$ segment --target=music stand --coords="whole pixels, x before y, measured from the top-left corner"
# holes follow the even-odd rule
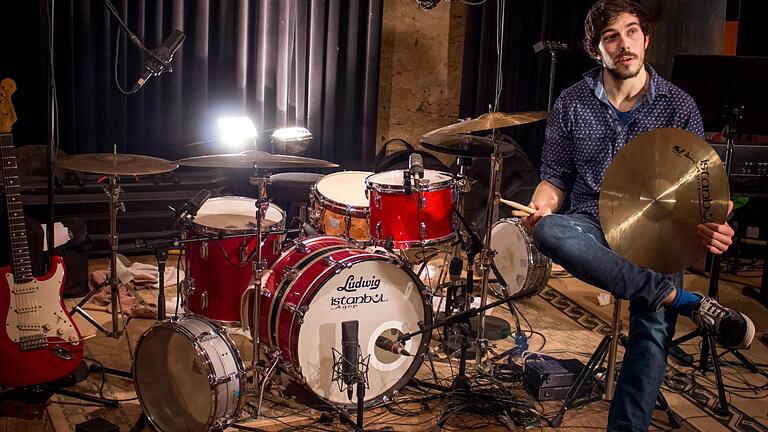
[[[753,86],[754,78],[768,73],[768,58],[760,57],[742,57],[715,55],[685,55],[677,55],[673,62],[671,81],[693,97],[700,109],[705,131],[722,131],[727,140],[727,144],[724,162],[726,173],[730,178],[733,155],[733,146],[738,133],[755,134],[768,134],[768,124],[764,120],[768,115],[768,110],[763,106],[768,93],[764,86]],[[729,415],[729,409],[718,358],[729,351],[748,369],[754,373],[758,372],[757,367],[736,349],[728,349],[721,354],[717,353],[713,334],[699,330],[695,331],[674,340],[670,353],[684,363],[686,357],[677,345],[702,335],[701,355],[698,368],[703,374],[710,370],[709,365],[710,359],[716,376],[719,401],[717,412],[722,415]],[[720,255],[713,255],[708,296],[719,301],[719,289]]]

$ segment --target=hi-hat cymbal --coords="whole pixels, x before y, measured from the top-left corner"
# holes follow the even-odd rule
[[[249,150],[241,153],[233,154],[210,155],[193,157],[178,160],[173,162],[183,166],[210,167],[233,168],[256,168],[267,169],[290,168],[331,168],[338,167],[338,164],[323,160],[305,157],[288,155],[275,155],[259,150]]]
[[[699,239],[696,225],[708,222],[725,223],[729,197],[729,185],[723,164],[714,149],[698,136],[681,129],[662,128],[643,133],[631,140],[615,157],[607,170],[600,194],[599,207],[601,225],[607,241],[612,249],[635,264],[666,274],[681,271],[694,264],[705,255],[706,250]]]
[[[179,167],[178,165],[163,159],[148,156],[128,154],[108,153],[92,153],[88,154],[82,154],[65,156],[58,159],[58,166],[62,168],[76,171],[100,174],[121,175],[138,175],[157,174],[172,171]]]
[[[454,134],[450,135],[438,135],[421,138],[421,145],[426,149],[440,153],[466,157],[490,157],[494,149],[494,143],[493,139],[463,134]],[[499,144],[499,150],[504,157],[516,154],[525,154],[516,142],[501,141]]]
[[[458,123],[443,127],[424,134],[422,138],[438,135],[445,135],[474,132],[525,124],[546,119],[549,115],[548,111],[535,111],[531,112],[507,113],[496,112],[492,112],[484,114],[476,118],[462,121]]]

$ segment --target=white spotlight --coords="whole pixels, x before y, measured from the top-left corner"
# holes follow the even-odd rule
[[[271,136],[271,140],[273,144],[273,151],[279,154],[300,155],[304,155],[310,142],[313,137],[308,129],[301,127],[288,127],[275,130]]]
[[[245,144],[258,135],[254,124],[249,117],[242,117],[227,117],[218,119],[218,126],[221,141],[230,147],[241,148],[245,147]]]

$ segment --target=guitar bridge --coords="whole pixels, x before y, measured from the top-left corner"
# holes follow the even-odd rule
[[[43,334],[35,334],[37,335],[23,336],[19,338],[20,351],[25,351],[39,348],[47,346],[47,337]]]

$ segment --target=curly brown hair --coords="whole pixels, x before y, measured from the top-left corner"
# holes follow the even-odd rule
[[[648,17],[641,7],[636,1],[630,0],[599,0],[593,4],[588,13],[584,25],[584,35],[582,43],[585,50],[593,59],[599,60],[599,52],[598,47],[602,33],[612,20],[623,13],[627,13],[638,17],[640,27],[644,35],[649,35],[650,28]]]

